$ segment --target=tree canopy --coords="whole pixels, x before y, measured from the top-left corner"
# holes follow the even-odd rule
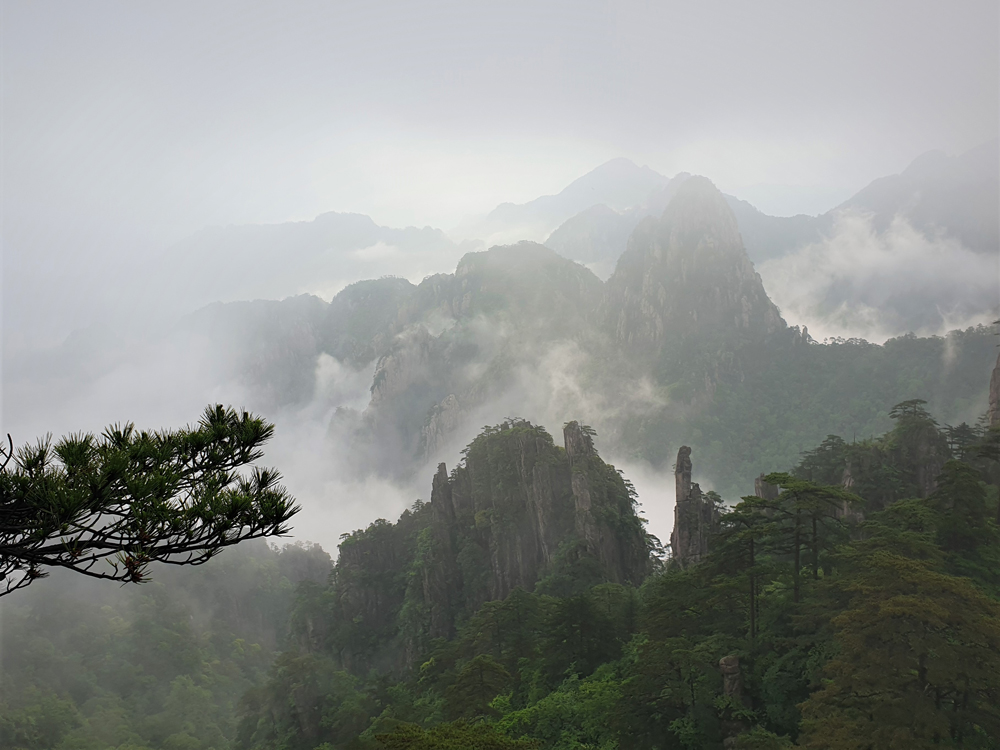
[[[10,440],[0,459],[0,596],[23,587],[46,574],[46,568],[63,567],[91,577],[129,582],[142,582],[152,562],[180,565],[201,565],[223,548],[247,539],[287,534],[289,519],[299,510],[274,470],[249,466],[263,456],[262,446],[273,436],[274,426],[254,415],[218,405],[207,408],[197,426],[173,431],[139,432],[132,423],[108,427],[99,437],[92,434],[70,434],[53,445],[50,437],[15,450]]]

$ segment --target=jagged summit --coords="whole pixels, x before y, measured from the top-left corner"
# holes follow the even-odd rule
[[[721,192],[707,178],[695,176],[684,181],[660,218],[647,218],[637,227],[608,284],[604,309],[606,322],[618,340],[630,345],[647,346],[685,338],[691,334],[761,337],[786,327],[777,309],[770,300],[744,248],[735,217]]]
[[[505,599],[518,589],[567,597],[601,582],[639,585],[651,570],[650,541],[634,508],[634,497],[623,477],[596,454],[589,429],[574,421],[565,425],[562,448],[544,428],[513,418],[483,431],[465,450],[463,462],[449,473],[442,462],[433,477],[429,503],[419,503],[393,524],[380,521],[343,539],[332,585],[331,619],[347,646],[335,656],[344,668],[362,675],[370,670],[395,673],[412,666],[412,657],[426,647],[428,639],[453,636],[456,626],[486,602]]]

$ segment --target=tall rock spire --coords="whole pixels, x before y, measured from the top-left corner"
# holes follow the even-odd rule
[[[998,355],[997,362],[992,372],[989,391],[989,421],[991,427],[1000,427],[1000,355]]]
[[[679,450],[675,467],[675,491],[676,495],[674,527],[670,539],[672,559],[683,568],[697,563],[708,553],[711,535],[717,530],[719,519],[718,511],[710,498],[703,495],[698,484],[691,481],[692,473],[691,448],[683,445]]]

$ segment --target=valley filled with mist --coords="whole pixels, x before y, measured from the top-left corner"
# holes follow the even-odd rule
[[[728,141],[679,109],[674,131],[612,125],[608,113],[565,103],[567,121],[537,105],[539,128],[470,142],[389,129],[392,117],[339,79],[335,87],[381,124],[320,135],[331,112],[295,49],[328,50],[324,39],[275,10],[239,22],[280,39],[267,54],[240,36],[231,47],[290,59],[272,96],[303,118],[282,131],[275,106],[233,104],[228,130],[147,115],[106,132],[82,110],[64,123],[54,94],[29,112],[51,132],[11,115],[5,150],[2,398],[4,558],[0,612],[0,746],[21,750],[694,749],[1000,747],[1000,144],[989,127],[962,129],[947,119],[926,135],[880,136],[888,159],[877,160],[865,126],[841,123],[858,150],[775,146],[755,119]],[[249,441],[231,472],[190,491],[211,506],[222,489],[278,486],[246,465],[275,467],[293,510],[254,520],[263,503],[216,512],[253,530],[212,532],[211,559],[156,557],[145,510],[111,563],[121,584],[82,575],[63,515],[74,501],[90,508],[98,534],[113,493],[174,482],[173,469],[128,480],[78,479],[74,460],[130,445],[130,425],[194,470],[202,465],[171,440]],[[5,85],[14,102],[30,102],[28,80],[47,81],[46,54],[11,41]],[[155,47],[159,25],[139,12],[121,28],[146,29],[150,51],[130,50],[147,75],[176,53]],[[543,55],[492,52],[523,81],[554,64]],[[143,87],[116,68],[92,79],[109,82],[104,107]],[[83,148],[61,165],[68,132],[88,133],[106,166],[95,166]],[[195,87],[161,95],[205,114],[218,103]],[[482,62],[498,98],[480,101],[485,111],[522,96]],[[471,134],[479,128],[432,87],[418,89]],[[67,34],[53,19],[17,16],[40,40]],[[618,90],[573,52],[587,79],[610,102]],[[130,158],[157,165],[158,177],[128,179]],[[615,37],[612,69],[641,54]],[[410,117],[427,116],[403,87],[393,92]],[[450,67],[427,78],[468,92]],[[624,12],[614,27],[642,36],[641,25]],[[171,151],[139,147],[159,132]],[[694,114],[698,98],[670,85]],[[52,464],[30,459],[52,443]],[[221,64],[198,57],[193,72]],[[406,77],[394,67],[379,85]],[[238,432],[259,416],[255,435]]]

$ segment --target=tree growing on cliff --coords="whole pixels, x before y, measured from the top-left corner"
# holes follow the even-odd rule
[[[53,445],[48,438],[15,451],[10,441],[0,460],[0,596],[20,588],[45,575],[48,568],[61,567],[95,578],[142,583],[152,562],[195,565],[204,563],[225,547],[249,539],[288,533],[288,521],[299,510],[273,470],[252,467],[247,474],[239,471],[263,456],[262,445],[273,436],[274,426],[251,414],[217,406],[207,408],[197,427],[158,432],[137,431],[132,424],[109,426],[99,438],[91,434],[69,435]]]

